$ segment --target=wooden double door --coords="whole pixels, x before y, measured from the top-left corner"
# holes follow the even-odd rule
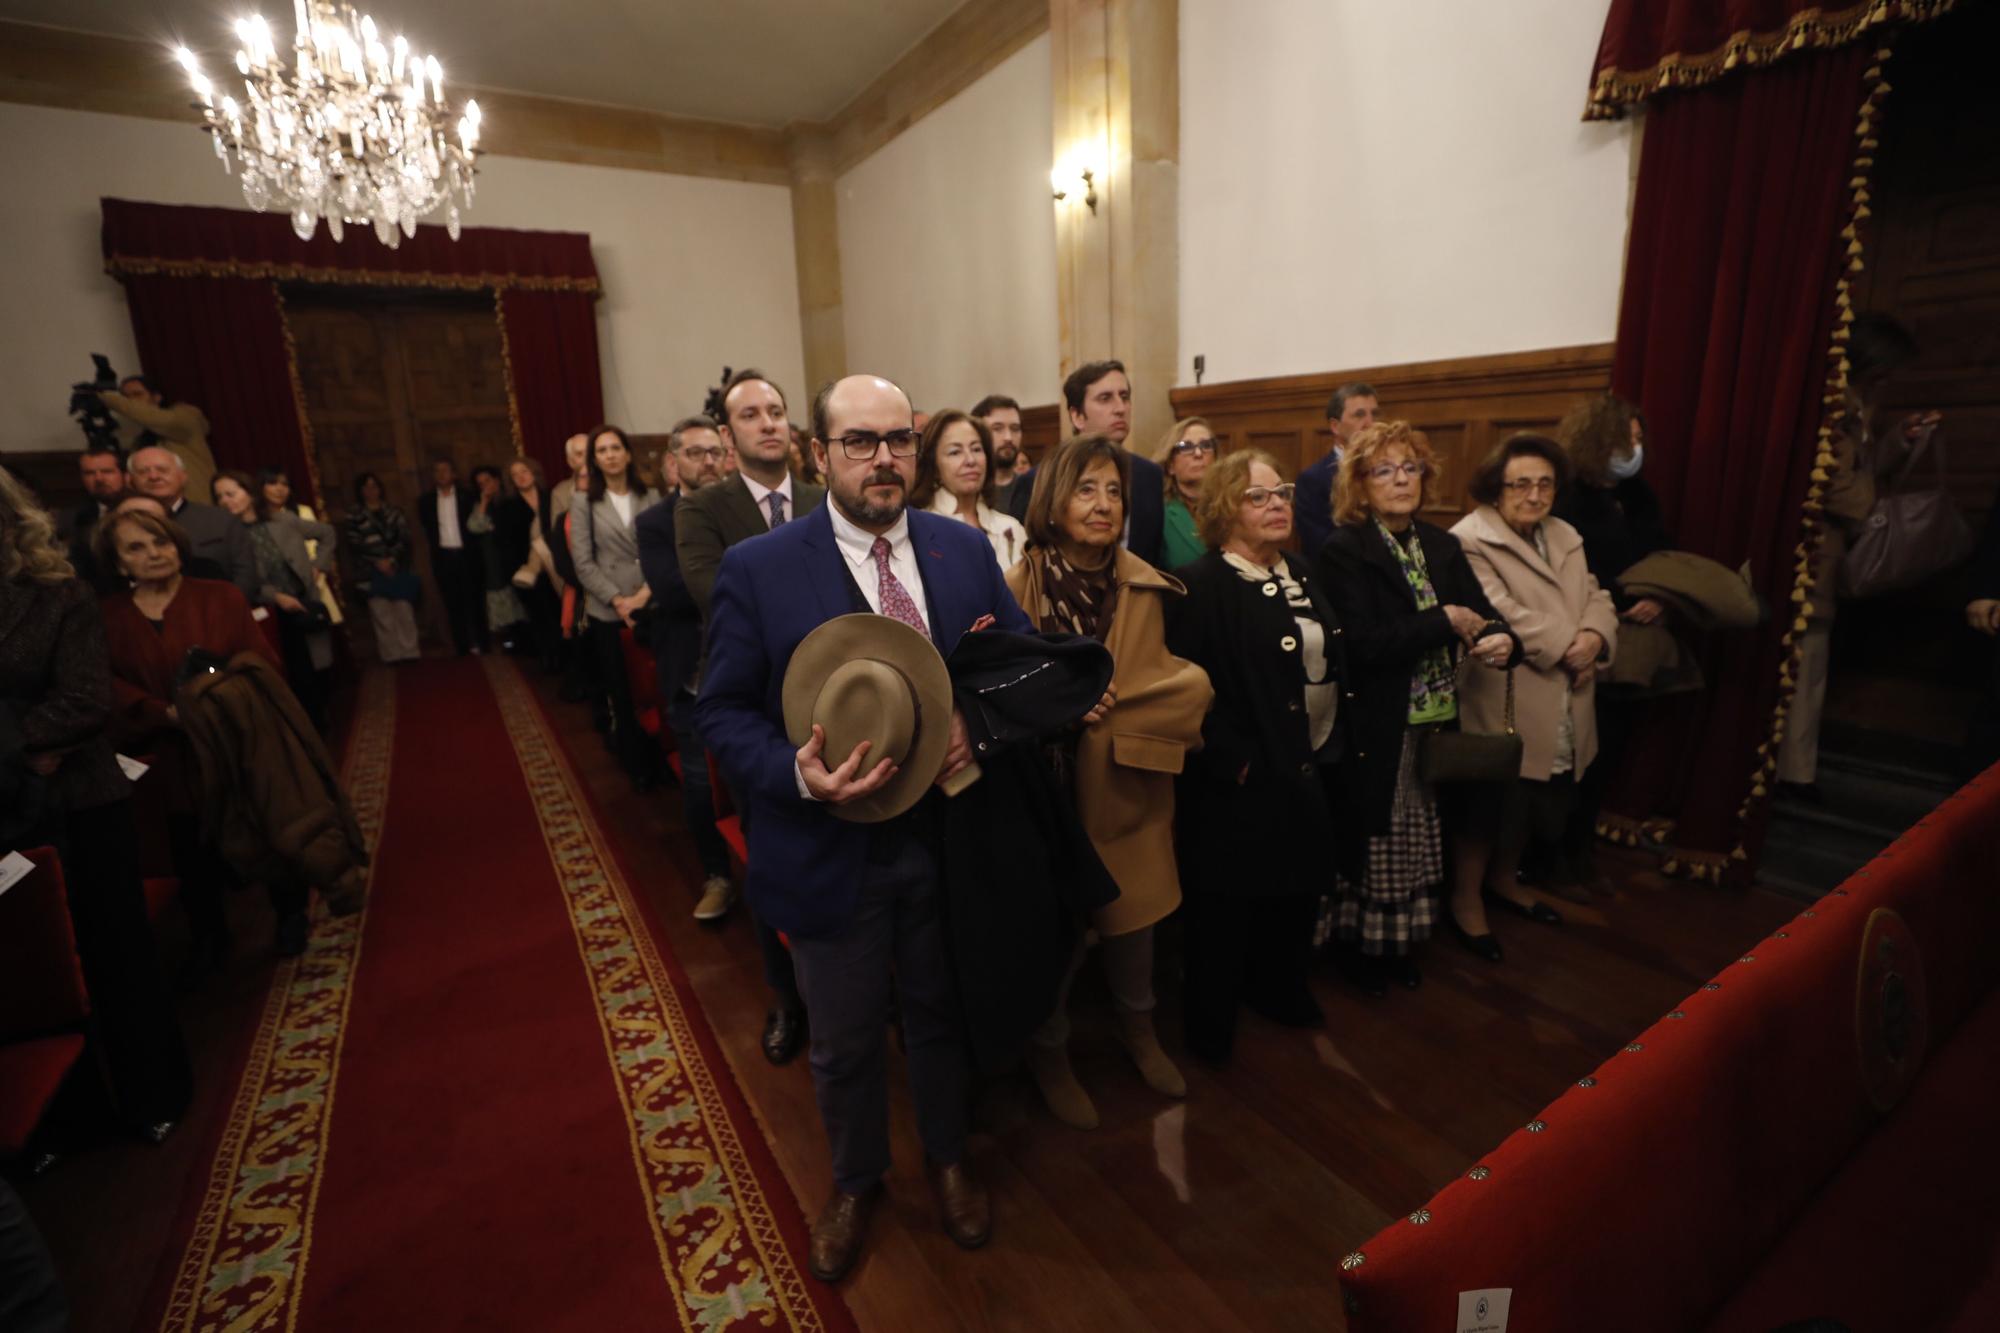
[[[354,481],[371,471],[382,480],[387,502],[402,509],[410,523],[418,568],[429,582],[429,564],[416,505],[432,485],[432,463],[448,458],[468,488],[472,469],[482,463],[502,468],[515,455],[499,323],[491,293],[413,296],[367,289],[300,287],[286,290],[286,304],[325,502],[336,519],[354,506]],[[433,582],[421,619],[428,638],[444,639],[445,627]],[[350,618],[358,634],[366,634],[366,617]]]

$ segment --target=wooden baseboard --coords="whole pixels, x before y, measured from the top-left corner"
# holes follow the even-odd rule
[[[1442,466],[1438,485],[1434,487],[1431,513],[1448,518],[1466,511],[1465,484],[1473,465],[1496,443],[1518,430],[1550,431],[1577,399],[1609,389],[1613,345],[1596,344],[1177,388],[1169,395],[1177,418],[1197,416],[1207,419],[1227,450],[1255,446],[1272,454],[1288,477],[1325,454],[1332,444],[1324,409],[1338,386],[1359,381],[1375,387],[1383,420],[1405,420],[1426,432]]]

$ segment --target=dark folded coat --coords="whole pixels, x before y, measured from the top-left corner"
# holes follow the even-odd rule
[[[178,712],[182,729],[195,757],[198,776],[196,799],[204,828],[228,863],[247,881],[300,881],[329,890],[368,863],[368,853],[352,809],[324,744],[275,667],[256,653],[238,653],[225,670],[193,679],[178,694]]]
[[[941,880],[946,937],[960,996],[970,1060],[981,1073],[999,1072],[1013,1065],[1028,1037],[1050,1016],[1086,920],[1119,894],[1077,818],[1075,805],[1054,779],[1034,741],[1076,723],[1101,698],[1113,666],[1101,643],[1072,636],[984,631],[965,635],[947,660],[983,776],[960,794],[944,802]]]

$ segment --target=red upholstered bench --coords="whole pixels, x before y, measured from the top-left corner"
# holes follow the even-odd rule
[[[83,1053],[88,1000],[69,920],[60,862],[50,847],[23,852],[37,867],[0,896],[0,1158],[21,1153],[46,1109]]]
[[[659,694],[656,655],[649,645],[641,643],[633,630],[621,629],[621,643],[628,684],[640,728],[668,751],[668,761],[678,781],[682,775],[681,762],[673,732],[667,719],[664,703]]]
[[[1967,785],[1853,878],[1763,940],[1434,1197],[1339,1261],[1352,1330],[1619,1329],[1621,1333],[1764,1330],[1813,1315],[1841,1319],[1857,1330],[1999,1328],[2000,1188],[1985,1158],[2000,1122],[1992,1089],[1999,1082],[2000,768]]]

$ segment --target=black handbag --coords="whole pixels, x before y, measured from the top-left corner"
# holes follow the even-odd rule
[[[1462,731],[1432,730],[1425,738],[1419,757],[1419,774],[1426,784],[1487,783],[1510,781],[1519,776],[1524,746],[1516,730],[1514,667],[1506,669],[1505,732],[1497,734],[1473,733]]]

